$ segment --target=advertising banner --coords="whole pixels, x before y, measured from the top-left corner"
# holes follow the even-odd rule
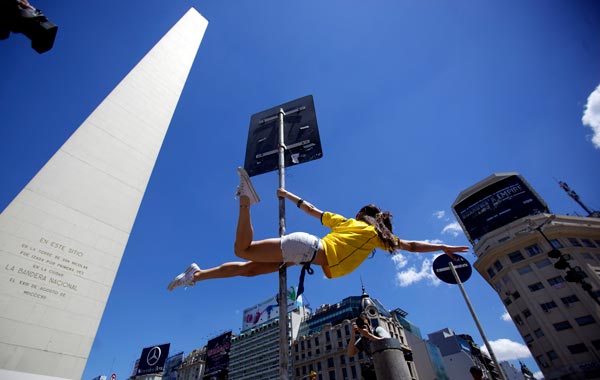
[[[162,345],[147,347],[143,349],[139,362],[137,373],[138,376],[141,375],[157,373],[162,373],[164,369],[164,365],[169,353],[170,343],[162,344]]]
[[[471,242],[476,242],[485,234],[523,217],[549,211],[541,199],[515,174],[494,183],[473,194],[453,207],[465,230],[466,234]]]
[[[243,315],[242,331],[244,331],[258,326],[271,320],[279,317],[279,311],[278,294],[275,295],[260,303],[244,310]],[[298,307],[302,305],[301,301],[296,301],[296,292],[294,287],[292,287],[287,291],[288,312],[298,309]]]
[[[206,360],[204,376],[204,380],[223,380],[227,379],[229,360],[229,353],[230,349],[232,332],[230,331],[208,341],[206,348]]]

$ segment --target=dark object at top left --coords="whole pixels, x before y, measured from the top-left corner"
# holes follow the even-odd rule
[[[53,46],[58,28],[58,26],[53,23],[39,10],[30,5],[27,0],[0,0],[0,39],[8,39],[10,32],[17,33],[22,33],[30,39],[32,48],[40,54],[50,50]]]

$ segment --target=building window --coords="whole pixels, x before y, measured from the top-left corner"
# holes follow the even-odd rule
[[[550,302],[540,304],[541,307],[544,312],[549,312],[549,310],[550,310],[557,307],[557,305],[554,301],[550,301]]]
[[[572,328],[571,324],[567,321],[561,321],[563,322],[555,323],[553,325],[556,331],[561,331],[566,330]]]
[[[491,279],[492,278],[495,276],[495,272],[493,268],[491,267],[490,266],[487,270],[487,273]]]
[[[534,331],[534,335],[538,338],[543,337],[544,335],[543,331],[539,328],[535,330]]]
[[[494,262],[494,266],[497,271],[501,271],[503,268],[503,266],[499,260],[497,260]]]
[[[320,361],[318,362],[317,363],[317,371],[320,371],[318,372],[322,371],[322,366]]]
[[[568,239],[570,243],[573,247],[580,247],[582,246],[580,242],[575,238],[568,238]]]
[[[591,341],[592,345],[596,350],[600,350],[600,339],[596,339],[596,340]]]
[[[567,307],[571,305],[570,304],[578,302],[579,300],[577,296],[573,294],[573,295],[568,296],[566,297],[562,297],[561,300]]]
[[[335,374],[335,370],[330,370],[329,373],[329,379],[332,380],[336,380]]]
[[[512,293],[512,297],[516,300],[516,299],[520,298],[520,293],[517,291],[516,291]]]
[[[528,265],[525,265],[517,270],[520,275],[523,275],[532,272],[532,268]]]
[[[561,277],[563,276],[558,276],[551,278],[546,281],[550,284],[548,285],[554,286],[560,284],[564,282],[564,279]]]
[[[355,365],[350,367],[351,371],[352,379],[357,379],[357,373]]]
[[[543,355],[540,355],[536,357],[536,360],[539,366],[543,368],[547,368],[548,366],[548,364],[545,359]]]
[[[514,322],[518,324],[518,325],[522,325],[523,323],[523,322],[520,316],[518,315],[517,314],[514,318]]]
[[[507,255],[512,263],[516,263],[522,260],[524,260],[524,257],[520,251],[516,251]]]
[[[535,244],[525,247],[525,249],[530,257],[534,256],[541,253],[542,251],[538,244]]]
[[[540,291],[538,290],[544,289],[544,285],[540,282],[535,283],[530,285],[527,285],[531,292]]]
[[[592,315],[588,315],[576,318],[575,319],[575,320],[579,326],[583,326],[596,323],[596,322]]]
[[[545,259],[535,262],[535,264],[539,270],[540,269],[543,268],[552,264],[552,262],[548,259]]]
[[[345,355],[341,355],[340,357],[340,361],[342,365],[345,365],[346,364]]]
[[[341,339],[342,335],[341,330],[338,329],[337,332],[337,338],[340,339]]]
[[[510,305],[512,302],[512,300],[508,297],[503,300],[503,301],[506,306]]]
[[[547,352],[547,357],[550,359],[548,360],[553,360],[558,359],[558,356],[554,350],[552,350]]]
[[[585,247],[594,248],[595,246],[591,240],[589,239],[581,239],[581,241]]]
[[[528,334],[523,337],[523,338],[526,343],[530,343],[534,341],[533,337],[529,334]]]
[[[327,361],[328,368],[330,368],[334,367],[334,362],[333,358],[328,358]]]
[[[553,248],[559,249],[560,248],[564,248],[564,247],[560,242],[558,239],[551,239],[550,242]]]
[[[588,352],[588,349],[585,344],[581,343],[573,345],[568,345],[567,347],[571,354],[576,354],[581,353]]]
[[[532,314],[529,309],[524,309],[522,312],[523,316],[526,318],[530,317]]]
[[[345,335],[349,335],[351,334],[350,329],[348,324],[347,323],[344,327],[345,331]]]

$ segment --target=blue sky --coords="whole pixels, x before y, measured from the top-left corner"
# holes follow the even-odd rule
[[[314,97],[324,157],[286,170],[286,187],[323,209],[351,216],[364,204],[375,203],[394,213],[395,232],[404,239],[438,241],[455,245],[468,244],[449,209],[459,192],[495,172],[520,172],[556,213],[585,214],[559,187],[556,180],[566,181],[590,208],[600,209],[600,116],[600,89],[593,93],[600,84],[600,5],[595,1],[354,1],[210,1],[82,2],[32,2],[60,27],[53,50],[39,56],[21,34],[0,42],[2,80],[0,84],[0,210],[6,206],[102,100],[184,13],[193,6],[208,19],[209,25],[159,155],[93,345],[83,380],[116,372],[120,380],[128,377],[143,347],[170,342],[172,352],[193,350],[225,330],[240,331],[244,309],[277,293],[277,275],[212,281],[169,293],[165,288],[170,279],[193,261],[206,268],[236,259],[232,251],[238,208],[233,196],[237,183],[236,166],[243,165],[250,115],[311,93]],[[352,275],[329,281],[319,272],[308,280],[305,294],[313,307],[361,293],[361,277],[369,293],[390,308],[401,307],[424,334],[448,327],[482,341],[457,287],[434,282],[430,266],[434,254],[404,254],[394,260],[381,251]],[[498,359],[516,359],[539,371],[513,324],[502,319],[505,309],[495,293],[476,272],[465,286]],[[276,173],[266,173],[253,179],[263,201],[253,209],[256,239],[277,236]],[[287,231],[327,232],[317,221],[288,206]],[[288,271],[289,284],[294,286],[299,272],[296,267]],[[464,255],[473,263],[474,254]]]

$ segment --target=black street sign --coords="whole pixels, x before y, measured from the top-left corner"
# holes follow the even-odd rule
[[[314,104],[312,95],[306,96],[252,115],[249,130],[244,167],[250,176],[277,170],[279,165],[278,157],[279,131],[279,114],[281,108],[284,112],[284,123],[285,167],[291,166],[317,159],[323,157]]]
[[[456,261],[453,261],[446,253],[436,258],[433,263],[433,270],[435,275],[442,281],[451,284],[458,284],[450,268],[450,263],[451,261],[456,271],[461,282],[466,282],[470,277],[472,273],[472,268],[469,262],[463,257],[455,253]]]

